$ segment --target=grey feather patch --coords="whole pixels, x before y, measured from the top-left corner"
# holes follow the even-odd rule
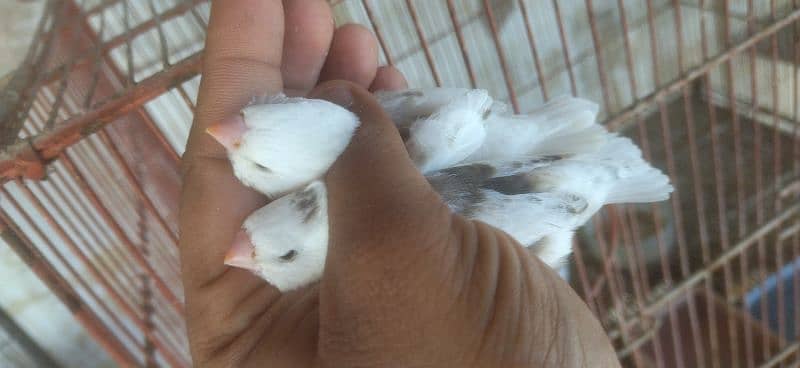
[[[529,173],[521,173],[494,177],[498,172],[497,168],[488,164],[472,164],[443,170],[440,172],[453,175],[463,180],[467,180],[484,189],[493,190],[503,194],[510,195],[525,194],[535,192],[535,182]],[[517,169],[545,164],[563,159],[563,157],[558,155],[551,155],[532,158],[525,161],[515,161],[510,164],[511,168]]]
[[[549,155],[501,164],[497,166],[485,163],[477,163],[449,168],[440,170],[426,177],[428,181],[453,211],[469,217],[486,198],[485,191],[492,191],[511,196],[529,194],[523,198],[534,203],[541,203],[542,199],[534,194],[552,191],[552,184],[549,177],[535,174],[536,167],[563,159],[562,155]],[[561,199],[557,205],[562,211],[577,215],[588,209],[588,204],[584,198],[571,194],[565,193],[560,195]],[[503,175],[509,168],[522,169],[523,172],[510,175],[498,176],[494,175]],[[534,171],[527,171],[526,168],[530,168]]]
[[[544,237],[540,239],[531,244],[527,245],[527,248],[535,255],[539,256],[539,253],[542,251],[543,247],[547,245],[548,241],[547,237]]]
[[[260,170],[267,172],[272,172],[272,170],[266,166],[262,165],[258,163],[254,162],[253,164]]]
[[[496,191],[503,194],[511,195],[530,193],[534,189],[526,174],[517,174],[515,175],[493,178],[488,179],[482,186],[482,188]]]
[[[486,164],[473,164],[444,169],[437,172],[427,177],[428,181],[435,190],[441,195],[443,199],[453,211],[468,216],[474,211],[476,204],[482,202],[485,197],[480,186],[497,171],[493,166]]]
[[[407,142],[410,137],[410,128],[406,126],[398,126],[397,129],[400,136],[403,142]]]
[[[577,195],[573,194],[565,194],[564,209],[568,212],[572,214],[580,214],[585,211],[588,207],[587,201],[583,198]]]
[[[456,177],[460,179],[474,183],[479,183],[495,174],[496,170],[492,165],[481,163],[472,164],[443,169],[433,175],[448,175]]]
[[[411,90],[407,91],[400,93],[400,96],[405,97],[420,97],[424,96],[424,93],[422,91],[416,90]]]
[[[532,170],[542,166],[547,166],[547,164],[564,159],[566,156],[558,155],[549,155],[545,156],[539,156],[524,160],[511,161],[511,163],[501,164],[501,168],[509,169],[509,168],[515,171],[522,170]],[[502,169],[499,171],[503,171]]]
[[[318,193],[310,188],[300,192],[299,191],[291,201],[291,204],[296,207],[299,212],[303,214],[303,222],[306,223],[310,221],[319,211],[319,202]]]
[[[532,158],[524,162],[527,163],[525,164],[532,165],[550,163],[561,160],[565,158],[565,156],[561,155],[547,155],[543,156],[540,156]]]

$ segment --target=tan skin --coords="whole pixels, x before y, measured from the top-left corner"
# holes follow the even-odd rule
[[[186,298],[186,318],[194,366],[279,367],[512,367],[619,366],[607,336],[581,300],[556,274],[505,234],[489,226],[452,215],[409,160],[397,131],[367,90],[405,88],[403,75],[391,67],[378,68],[376,39],[363,27],[347,26],[335,30],[326,0],[219,0],[212,3],[203,75],[196,114],[183,164],[184,184],[180,218],[182,271]],[[236,182],[223,149],[204,133],[206,127],[236,112],[254,96],[282,91],[332,100],[359,114],[362,124],[352,142],[327,175],[331,224],[330,249],[325,271],[320,283],[284,294],[246,271],[224,267],[222,260],[245,216],[266,203],[266,198]],[[326,80],[346,80],[318,86]]]

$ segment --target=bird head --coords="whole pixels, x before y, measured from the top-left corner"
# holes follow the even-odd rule
[[[253,213],[247,218],[225,258],[225,264],[249,270],[272,284],[282,291],[292,290],[318,280],[321,276],[327,252],[328,236],[327,200],[325,185],[319,181],[314,181],[303,189],[280,198]]]
[[[359,123],[357,117],[349,111],[329,101],[298,98],[285,98],[271,103],[252,105],[245,108],[239,114],[208,127],[207,132],[227,149],[235,176],[243,183],[273,198],[294,190],[323,175],[345,148]]]

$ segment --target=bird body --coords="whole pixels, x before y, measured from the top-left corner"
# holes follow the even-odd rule
[[[446,169],[428,179],[452,210],[474,220],[482,221],[506,232],[522,244],[533,248],[534,252],[547,264],[557,267],[571,251],[571,237],[576,228],[583,225],[605,204],[655,202],[667,199],[672,188],[667,177],[644,161],[637,147],[627,138],[612,136],[598,152],[528,157],[509,162],[494,163],[489,161]]]
[[[666,199],[672,190],[667,177],[644,161],[638,148],[628,139],[608,132],[595,122],[597,105],[585,100],[568,97],[557,98],[526,115],[513,115],[505,104],[492,100],[485,91],[444,88],[381,93],[376,96],[400,130],[406,132],[406,146],[413,161],[452,211],[470,219],[484,222],[506,232],[551,266],[558,267],[571,252],[571,240],[575,229],[584,224],[605,204],[654,202]],[[283,291],[309,284],[321,276],[328,244],[327,196],[324,183],[318,180],[345,148],[358,124],[354,114],[336,105],[295,98],[278,100],[278,104],[255,105],[245,109],[242,116],[248,128],[239,146],[227,145],[236,176],[244,183],[268,195],[301,189],[281,197],[255,212],[246,221],[226,262],[253,271]],[[262,166],[286,176],[279,178],[249,171],[255,170]]]

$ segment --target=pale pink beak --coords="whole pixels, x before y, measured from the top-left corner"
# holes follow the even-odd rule
[[[255,261],[254,256],[255,249],[252,244],[251,238],[244,230],[240,230],[236,237],[232,246],[225,256],[224,264],[235,267],[241,268],[252,271],[258,271],[258,267]]]
[[[241,143],[242,136],[245,134],[248,129],[241,114],[237,114],[218,123],[212,125],[206,129],[206,132],[214,138],[228,150],[234,150],[238,148]]]

